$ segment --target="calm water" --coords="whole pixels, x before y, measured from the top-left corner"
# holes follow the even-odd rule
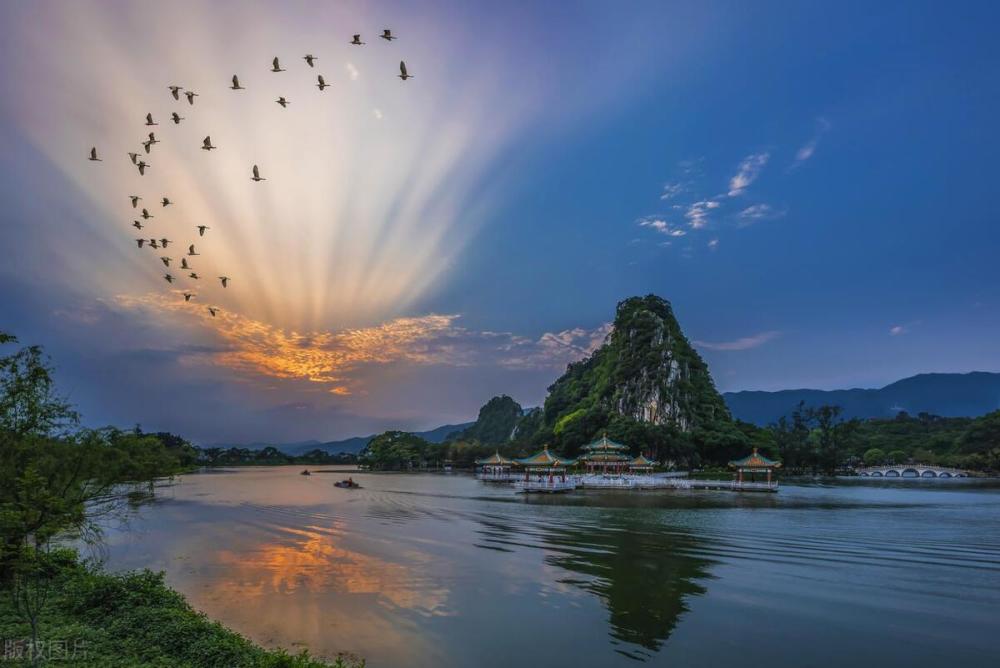
[[[996,666],[1000,657],[1000,485],[974,481],[903,481],[784,486],[778,495],[738,495],[726,492],[590,493],[546,498],[517,496],[505,487],[484,485],[465,475],[356,475],[364,490],[334,489],[335,474],[298,475],[299,469],[282,467],[189,475],[162,491],[159,502],[142,509],[127,531],[112,532],[107,557],[112,568],[148,567],[167,571],[168,582],[186,595],[194,606],[263,644],[300,648],[328,657],[345,650],[367,658],[369,666],[673,666],[768,665],[775,666]]]

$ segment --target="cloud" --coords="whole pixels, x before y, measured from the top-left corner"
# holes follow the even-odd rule
[[[714,251],[717,249],[719,244],[719,240],[718,238],[714,238],[710,240],[709,240],[707,244],[708,248]]]
[[[766,151],[761,153],[751,154],[744,158],[738,168],[737,174],[730,179],[728,195],[731,197],[739,196],[749,185],[755,181],[763,167],[765,166],[770,156]]]
[[[904,325],[896,325],[891,327],[889,331],[890,336],[897,336],[902,335],[908,332],[908,328]]]
[[[700,229],[704,227],[708,224],[708,211],[718,208],[720,206],[719,202],[713,199],[695,202],[688,207],[685,213],[685,217],[693,229]]]
[[[762,220],[768,220],[783,217],[787,212],[783,210],[776,209],[770,205],[765,203],[760,203],[748,207],[742,210],[738,215],[740,220],[738,226],[745,227]]]
[[[774,339],[781,335],[779,331],[766,331],[755,335],[742,338],[731,341],[719,342],[693,341],[695,346],[709,350],[722,351],[739,351],[757,348]]]
[[[593,329],[578,328],[546,333],[535,339],[504,332],[477,331],[458,326],[459,314],[439,314],[396,318],[373,326],[338,330],[297,331],[280,328],[225,309],[211,316],[204,304],[183,301],[179,292],[116,296],[112,303],[117,308],[188,327],[194,336],[208,336],[213,339],[212,345],[178,347],[178,362],[183,366],[210,366],[226,368],[247,379],[265,382],[269,378],[296,380],[324,385],[329,393],[344,396],[357,391],[364,366],[394,364],[460,366],[497,366],[522,369],[560,368],[587,355],[599,346],[610,331],[610,322]]]
[[[638,225],[642,227],[648,227],[662,234],[673,237],[680,237],[686,234],[684,230],[673,226],[666,221],[655,217],[649,217],[638,220]]]
[[[830,125],[829,121],[821,117],[817,119],[817,130],[813,137],[798,149],[792,167],[795,168],[813,156],[821,138],[830,129]]]
[[[685,186],[680,183],[666,183],[663,188],[663,191],[660,197],[661,200],[670,200],[684,193],[685,191]]]

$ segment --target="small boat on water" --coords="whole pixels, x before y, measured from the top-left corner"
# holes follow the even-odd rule
[[[334,486],[340,488],[353,489],[357,489],[361,487],[360,484],[357,483],[351,478],[345,480],[339,481],[334,483]]]
[[[300,475],[308,476],[312,474],[310,472],[308,469],[301,471]]]

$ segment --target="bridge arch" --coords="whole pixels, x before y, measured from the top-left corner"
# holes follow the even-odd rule
[[[870,475],[872,476],[870,477],[883,477],[883,472],[881,471],[872,471]]]
[[[934,470],[928,469],[921,472],[920,475],[921,478],[935,478],[939,476]]]
[[[943,471],[938,474],[939,479],[940,478],[949,478],[953,477],[951,473],[947,471]]]
[[[891,469],[886,471],[885,470],[884,477],[900,477],[900,472],[897,470]]]
[[[906,468],[901,472],[901,477],[920,477],[920,473],[916,469],[912,468]]]

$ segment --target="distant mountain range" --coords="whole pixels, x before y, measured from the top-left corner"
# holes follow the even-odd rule
[[[893,417],[901,411],[916,415],[923,412],[945,417],[976,417],[1000,409],[1000,373],[973,372],[969,373],[937,373],[921,374],[898,381],[879,389],[862,389],[830,390],[799,389],[776,391],[751,391],[729,392],[722,395],[734,418],[764,426],[792,413],[801,401],[807,406],[837,405],[843,408],[845,419]],[[331,454],[360,452],[375,435],[332,441],[311,440],[287,443],[265,443],[235,444],[240,447],[258,450],[272,445],[287,454],[300,455],[315,449],[325,450]],[[459,424],[449,424],[415,434],[433,443],[441,443],[451,434],[475,428],[476,421]],[[214,444],[214,447],[230,447],[234,444]],[[504,425],[505,435],[511,431]]]
[[[952,373],[935,373],[921,374],[898,381],[879,389],[853,389],[828,391],[807,389],[784,390],[772,392],[760,391],[745,391],[724,393],[724,398],[734,418],[764,426],[790,414],[801,401],[807,406],[834,405],[842,407],[844,418],[874,418],[893,417],[901,411],[914,415],[924,412],[945,417],[976,417],[1000,408],[1000,373],[973,372],[964,374]]]
[[[323,450],[331,454],[344,453],[358,453],[373,439],[374,435],[353,437],[341,440],[323,442],[318,440],[311,440],[285,443],[261,442],[242,444],[214,444],[205,447],[220,447],[224,448],[237,447],[259,450],[271,446],[289,455],[301,455],[316,449]],[[413,433],[432,443],[440,443],[451,433],[461,431],[473,425],[473,421],[468,423],[444,425],[431,430]]]

